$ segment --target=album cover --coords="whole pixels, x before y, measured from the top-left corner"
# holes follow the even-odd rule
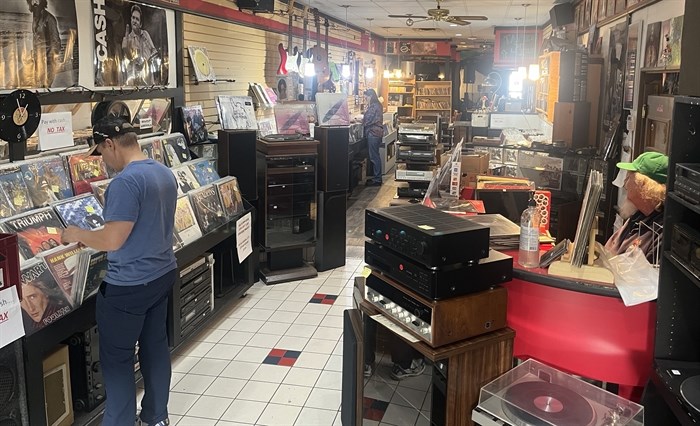
[[[0,91],[18,88],[68,88],[78,83],[79,63],[79,52],[78,29],[75,2],[60,1],[49,1],[3,0],[0,4],[0,27],[3,35],[0,44]],[[44,48],[37,48],[40,43]]]
[[[195,74],[196,81],[199,82],[216,81],[215,72],[210,62],[207,49],[205,47],[193,46],[188,46],[188,51],[191,64]]]
[[[126,0],[102,2],[102,6],[91,8],[93,15],[93,31],[95,75],[95,86],[136,86],[143,87],[168,85],[170,62],[167,17],[164,9]]]
[[[187,245],[201,237],[202,233],[196,219],[189,197],[185,195],[178,197],[175,215],[175,233],[179,240],[183,245]]]
[[[144,139],[139,141],[139,144],[145,156],[158,162],[164,164],[164,157],[162,147],[162,142],[161,137],[154,137],[152,138]]]
[[[309,119],[315,120],[314,103],[290,102],[286,103],[278,103],[274,108],[274,112],[277,130],[278,134],[309,134]]]
[[[66,169],[63,159],[59,156],[52,156],[24,162],[19,165],[33,203],[35,207],[41,207],[49,205],[49,203],[74,196],[69,174]]]
[[[62,245],[50,250],[40,253],[36,258],[43,258],[51,273],[56,282],[64,293],[71,306],[75,307],[79,300],[76,298],[77,294],[77,289],[74,285],[74,275],[78,266],[79,255],[83,249],[76,243],[66,245]]]
[[[346,126],[350,124],[350,119],[347,96],[342,93],[316,93],[316,103],[318,122],[320,126]]]
[[[220,178],[215,168],[214,160],[206,159],[202,158],[202,159],[193,160],[186,163],[186,164],[190,169],[200,185],[203,186],[212,183]]]
[[[104,226],[103,209],[101,204],[93,193],[86,193],[73,198],[54,203],[53,206],[66,226],[72,225],[84,229],[91,230],[98,229]]]
[[[18,237],[19,251],[23,261],[33,258],[37,254],[43,251],[56,247],[60,245],[60,233],[64,226],[55,211],[50,207],[44,207],[17,215],[6,219],[1,222],[2,226],[8,233],[16,233]]]
[[[76,299],[79,305],[89,298],[96,294],[107,273],[108,261],[106,252],[98,251],[89,248],[85,248],[79,255],[79,265],[74,282],[77,289]]]
[[[671,19],[668,19],[662,22],[661,27],[659,38],[659,48],[658,53],[657,66],[661,67],[665,67],[669,65],[670,59],[670,52],[668,49],[668,45],[670,40],[671,24]]]
[[[4,191],[0,191],[0,219],[8,218],[14,215],[14,209],[7,196]]]
[[[243,202],[238,183],[236,177],[228,176],[213,183],[217,188],[222,207],[227,218],[230,220],[243,210]]]
[[[200,105],[186,106],[180,108],[184,130],[184,134],[188,143],[193,144],[203,143],[208,141],[208,135],[205,121],[201,104]]]
[[[203,234],[205,234],[217,228],[228,221],[222,207],[216,187],[213,185],[208,185],[201,188],[194,190],[189,193],[190,200],[198,222]]]
[[[165,160],[164,164],[169,167],[174,167],[192,159],[184,136],[180,133],[173,133],[162,139],[162,144],[163,156]]]
[[[181,195],[185,194],[192,190],[200,187],[201,186],[198,181],[193,174],[189,167],[185,165],[175,167],[171,168],[172,173],[175,175],[178,186],[178,194]]]
[[[649,68],[657,67],[657,63],[659,54],[661,26],[661,22],[656,22],[648,24],[647,28],[645,49],[644,56],[644,67]]]
[[[14,213],[17,214],[34,208],[30,194],[19,167],[15,165],[11,165],[0,168],[0,191],[4,193],[7,198]]]
[[[106,179],[101,181],[91,182],[92,192],[103,207],[105,204],[105,196],[108,186],[113,179]]]
[[[90,183],[108,178],[108,174],[105,165],[101,156],[88,156],[83,153],[72,153],[60,154],[66,158],[75,195],[91,192],[91,188]]]
[[[47,264],[41,259],[35,259],[22,266],[20,280],[22,287],[22,299],[21,303],[23,322],[26,335],[30,335],[64,316],[72,310],[71,304],[51,274]]]
[[[240,130],[249,129],[257,130],[257,123],[252,98],[249,96],[236,96],[220,95],[216,97],[216,104],[221,128],[227,130],[232,129],[236,129]]]

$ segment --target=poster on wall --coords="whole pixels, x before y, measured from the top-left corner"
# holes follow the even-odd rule
[[[627,42],[626,68],[625,78],[624,101],[623,108],[630,110],[633,108],[634,87],[635,83],[636,70],[638,62],[638,46],[641,36],[642,22],[637,22],[629,26]]]
[[[647,25],[647,30],[645,46],[644,67],[649,68],[657,67],[658,56],[658,52],[660,44],[661,22],[654,22]]]
[[[9,90],[17,88],[55,88],[68,87],[78,82],[78,48],[76,11],[73,2],[54,0],[3,0],[0,4],[0,76],[0,90]]]
[[[168,26],[164,9],[124,0],[124,1],[105,2],[102,6],[93,7],[93,26],[95,45],[94,53],[95,57],[95,87],[126,86],[164,86],[169,84],[169,65]]]
[[[622,113],[624,96],[624,83],[626,59],[628,26],[626,22],[612,27],[609,34],[609,45],[606,61],[607,71],[605,76],[604,89],[603,133],[604,134],[611,130],[614,125],[620,118]]]

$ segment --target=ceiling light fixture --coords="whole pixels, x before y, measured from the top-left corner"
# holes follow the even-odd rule
[[[529,69],[528,78],[532,81],[536,81],[540,78],[540,73],[538,55],[538,24],[537,22],[539,14],[539,0],[537,0],[536,5],[536,11],[534,23],[534,38],[533,59],[533,63],[529,65]]]
[[[408,18],[406,21],[406,25],[410,27],[411,26],[414,24],[414,20],[412,18]]]
[[[463,35],[460,33],[456,33],[455,36],[460,37]]]
[[[531,4],[526,3],[522,4],[524,10],[523,27],[522,50],[522,59],[520,62],[520,66],[518,67],[518,71],[523,80],[528,78],[528,69],[525,65],[525,46],[526,42],[527,22],[527,8]]]

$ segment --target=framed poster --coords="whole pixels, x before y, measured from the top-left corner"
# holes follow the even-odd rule
[[[642,22],[637,22],[629,26],[628,30],[626,64],[625,82],[623,108],[630,110],[633,108],[634,87],[635,85],[636,70],[639,63],[638,59],[639,43],[641,38]]]
[[[94,47],[94,87],[151,86],[168,86],[171,82],[171,56],[174,40],[171,41],[170,32],[174,32],[174,23],[168,16],[172,11],[126,0],[115,2],[105,2],[104,6],[92,8],[92,20]]]
[[[78,53],[78,26],[75,5],[73,1],[40,1],[35,4],[26,0],[3,0],[0,4],[0,27],[2,31],[0,38],[0,91],[11,90],[17,88],[65,88],[78,83],[79,62]]]
[[[494,65],[503,66],[516,66],[524,57],[527,61],[538,55],[542,40],[542,32],[530,29],[524,31],[508,28],[506,29],[496,29],[495,33],[494,56]],[[537,49],[535,52],[535,37],[537,37]]]

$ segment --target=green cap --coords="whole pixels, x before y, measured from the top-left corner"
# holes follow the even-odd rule
[[[667,182],[668,158],[666,155],[656,152],[646,152],[641,154],[631,163],[621,162],[617,163],[617,168],[640,173],[660,183],[664,184]]]

